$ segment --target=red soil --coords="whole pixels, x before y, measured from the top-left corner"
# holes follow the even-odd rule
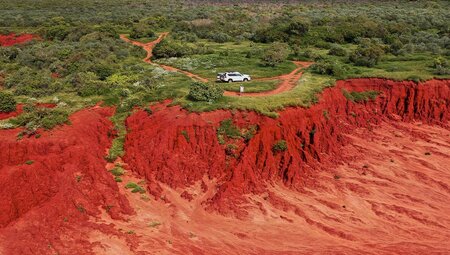
[[[11,46],[18,44],[22,44],[32,40],[38,38],[37,36],[30,34],[25,34],[17,35],[13,33],[12,33],[8,35],[0,35],[0,46],[4,47]]]
[[[292,61],[298,67],[291,72],[291,73],[279,76],[266,78],[256,79],[257,80],[280,80],[280,82],[277,86],[277,88],[271,91],[258,92],[239,94],[241,93],[230,91],[225,91],[224,96],[248,96],[255,97],[273,95],[281,93],[290,90],[296,86],[303,73],[301,70],[310,66],[313,62]],[[168,31],[160,35],[157,39],[151,42],[147,43],[142,43],[137,41],[133,41],[128,38],[124,35],[120,35],[120,38],[125,41],[132,44],[143,48],[147,52],[147,56],[143,60],[144,62],[149,63],[153,63],[151,60],[153,48],[163,39],[168,35]],[[208,79],[204,78],[200,76],[187,71],[182,70],[171,66],[163,65],[159,65],[164,69],[168,71],[175,72],[179,72],[184,74],[189,77],[202,82],[208,82]]]
[[[0,254],[80,254],[80,251],[90,251],[92,246],[87,240],[89,231],[96,229],[119,235],[118,231],[110,230],[110,227],[89,223],[88,219],[97,215],[107,207],[109,215],[113,218],[120,219],[125,215],[133,212],[128,203],[118,192],[118,188],[111,176],[104,168],[106,163],[104,159],[105,152],[111,144],[112,123],[107,119],[114,111],[109,108],[91,108],[76,113],[70,118],[71,124],[56,129],[51,132],[41,131],[41,138],[24,138],[20,140],[15,139],[20,129],[0,130],[0,182],[3,186],[0,190]],[[27,160],[33,164],[26,164]]]
[[[139,110],[127,119],[128,134],[126,138],[124,163],[127,170],[122,183],[115,184],[112,175],[105,170],[104,154],[111,143],[112,124],[106,119],[113,112],[107,108],[98,108],[81,111],[71,117],[72,124],[43,134],[41,138],[15,139],[16,130],[0,130],[0,180],[2,184],[0,191],[0,254],[92,254],[385,254],[444,254],[450,252],[445,242],[450,238],[450,208],[448,203],[450,196],[450,129],[448,125],[450,101],[450,80],[434,80],[419,84],[378,79],[357,79],[338,82],[336,86],[324,91],[319,103],[309,108],[289,108],[281,112],[279,118],[273,119],[250,112],[217,111],[199,114],[187,112],[179,107],[167,107],[168,102],[152,106],[153,115]],[[241,128],[258,125],[258,131],[249,141],[226,139],[226,144],[220,146],[216,133],[219,122],[229,117]],[[342,95],[343,87],[349,91],[377,90],[382,93],[374,102],[352,103]],[[129,181],[140,182],[144,178],[147,195],[132,193],[123,186]],[[272,144],[281,139],[286,140],[288,149],[282,152],[272,152]],[[235,144],[236,148],[227,150],[227,144]],[[28,160],[35,160],[30,166],[23,163]],[[78,183],[76,176],[83,176]]]

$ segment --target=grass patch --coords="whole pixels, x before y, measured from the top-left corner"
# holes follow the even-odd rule
[[[378,96],[380,92],[378,91],[368,90],[370,91],[355,92],[357,91],[348,92],[347,90],[343,90],[343,95],[349,100],[353,102],[359,103],[362,102],[366,102],[370,100],[375,100],[377,96]]]
[[[279,82],[279,80],[272,80],[270,81],[253,81],[245,82],[221,83],[221,86],[224,90],[238,92],[240,91],[240,85],[244,86],[244,92],[250,93],[257,92],[270,91],[276,89]]]
[[[221,120],[219,128],[217,130],[217,136],[220,144],[224,144],[225,142],[225,138],[229,138],[236,139],[240,138],[242,134],[241,133],[240,129],[236,126],[234,124],[232,120],[233,119],[227,119],[222,121]]]
[[[112,118],[111,116],[111,120],[114,124],[115,131],[117,132],[117,136],[113,141],[107,157],[106,159],[110,162],[114,162],[118,157],[122,157],[124,154],[124,145],[126,133],[127,133],[125,124],[125,120],[130,114],[130,112],[123,112],[119,113],[116,113]]]
[[[143,188],[139,185],[133,182],[130,182],[125,185],[126,190],[127,189],[132,189],[131,192],[134,193],[145,193],[145,189]]]

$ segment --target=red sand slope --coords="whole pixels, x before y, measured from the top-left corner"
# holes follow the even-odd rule
[[[44,134],[41,138],[15,139],[16,130],[0,130],[0,198],[3,202],[0,206],[0,254],[234,254],[444,254],[450,252],[445,241],[449,239],[450,209],[448,202],[450,197],[450,129],[448,125],[450,98],[450,81],[435,80],[420,84],[372,79],[339,81],[336,87],[325,90],[319,103],[308,109],[289,108],[281,112],[278,120],[248,112],[219,111],[197,114],[161,104],[154,106],[152,116],[140,110],[127,119],[128,133],[125,144],[126,153],[124,160],[127,171],[122,183],[115,183],[103,157],[111,143],[112,125],[107,119],[112,113],[111,109],[97,108],[81,111],[72,116],[72,124]],[[248,141],[231,139],[220,145],[215,134],[220,121],[230,118],[241,128],[257,125],[259,131]],[[343,87],[350,91],[377,90],[383,93],[373,102],[351,103],[342,94]],[[146,194],[132,193],[123,187],[130,180],[137,182],[145,180]],[[274,154],[271,146],[280,139],[287,140],[288,150]],[[235,144],[236,148],[227,152],[227,144]],[[28,160],[35,160],[31,165],[23,164]]]
[[[30,34],[25,34],[17,35],[13,33],[12,33],[8,35],[0,35],[0,46],[4,47],[11,46],[18,44],[22,44],[37,38],[39,38],[34,35]]]

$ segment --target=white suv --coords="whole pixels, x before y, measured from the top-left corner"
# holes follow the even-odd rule
[[[217,75],[217,79],[218,81],[229,82],[246,82],[251,80],[251,78],[250,76],[246,74],[242,74],[238,72],[227,72],[225,73],[220,73]]]

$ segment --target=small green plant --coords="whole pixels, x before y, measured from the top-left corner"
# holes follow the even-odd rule
[[[428,156],[432,154],[429,152],[425,152],[425,156],[426,155]]]
[[[281,152],[287,150],[287,144],[285,140],[279,140],[272,146],[272,150],[275,152]]]
[[[133,182],[130,182],[126,184],[125,188],[128,189],[132,189],[131,192],[134,193],[145,193],[145,191],[142,187],[137,184]]]
[[[329,114],[327,110],[323,110],[323,115],[325,118],[325,119],[329,120]]]
[[[74,178],[76,178],[76,182],[78,183],[82,180],[82,176],[80,175],[78,175]]]
[[[114,167],[111,171],[110,169],[110,173],[117,177],[122,176],[124,173],[124,169],[122,167],[118,166]]]
[[[341,177],[339,175],[335,174],[334,177],[335,180],[339,180]]]
[[[82,204],[77,204],[79,205],[76,205],[77,210],[82,213],[85,213],[86,211],[86,210]]]
[[[190,139],[189,135],[186,130],[182,130],[181,133],[189,144],[190,141]]]
[[[125,233],[130,234],[131,234],[131,235],[136,233],[134,232],[136,231],[130,230]]]
[[[116,182],[122,182],[123,181],[122,178],[121,178],[117,176],[115,176],[114,179]]]
[[[161,225],[161,223],[157,221],[154,221],[150,223],[149,222],[148,226],[154,228],[160,225]]]
[[[256,133],[258,129],[258,126],[256,125],[251,125],[248,129],[243,132],[242,137],[243,137],[245,141],[249,141]]]
[[[32,160],[28,160],[24,163],[27,165],[31,165],[35,162]]]
[[[115,206],[111,205],[106,205],[105,208],[106,212],[108,212]]]

